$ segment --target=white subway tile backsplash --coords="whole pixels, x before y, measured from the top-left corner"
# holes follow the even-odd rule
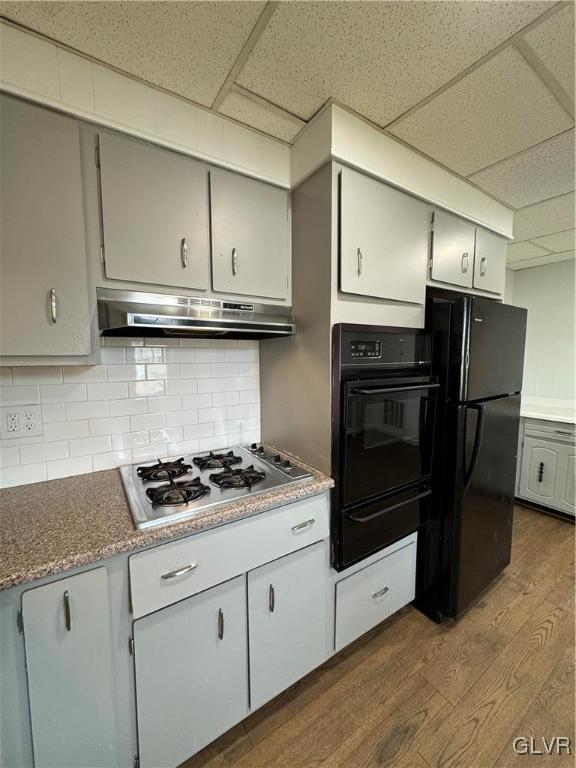
[[[120,433],[131,431],[130,423],[130,419],[135,417],[122,416],[124,417],[113,417],[98,419],[93,419],[89,421],[90,430],[90,434],[94,436],[119,434]]]
[[[92,459],[89,455],[85,457],[71,458],[47,462],[46,466],[48,479],[54,479],[92,472]]]
[[[39,463],[57,459],[67,458],[69,455],[69,445],[67,441],[58,441],[22,447],[19,449],[20,453],[20,462],[22,465]]]
[[[151,413],[147,414],[130,416],[130,431],[136,431],[163,427],[166,423],[166,415],[163,413]]]
[[[126,399],[129,395],[128,384],[125,382],[116,382],[112,383],[103,383],[87,384],[87,395],[89,400],[103,400]]]
[[[214,450],[259,439],[259,395],[258,342],[198,339],[170,340],[105,338],[101,342],[101,366],[40,366],[0,367],[0,402],[4,405],[41,403],[44,435],[0,442],[0,484],[6,486],[110,468],[134,462],[142,463],[201,450]]]
[[[68,422],[55,422],[44,425],[44,441],[49,442],[61,440],[67,440],[89,436],[89,430],[88,421],[72,421]]]
[[[106,337],[102,340],[106,346],[113,347],[122,347],[127,348],[137,346],[135,347],[140,347],[144,346],[144,339],[137,337]]]
[[[67,384],[40,385],[40,398],[43,403],[74,402],[83,401],[87,399],[87,390],[85,384]]]
[[[71,457],[92,455],[111,451],[111,440],[110,436],[101,436],[97,437],[91,437],[72,440],[69,443],[69,452]]]
[[[31,384],[36,385],[54,383],[62,383],[62,368],[59,366],[32,366],[28,367],[12,367],[12,384]]]
[[[109,402],[105,400],[101,401],[89,401],[74,403],[69,403],[65,404],[65,418],[70,421],[107,417],[109,414]]]

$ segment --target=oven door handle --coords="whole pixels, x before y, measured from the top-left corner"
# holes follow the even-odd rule
[[[410,502],[418,501],[431,495],[431,490],[429,489],[413,497],[404,500],[392,506],[366,516],[357,516],[350,512],[345,512],[347,517],[357,523],[365,523],[370,521],[396,509]]]
[[[432,383],[428,384],[392,387],[364,388],[359,387],[355,387],[350,390],[351,394],[371,395],[376,394],[388,394],[400,392],[435,389],[439,388],[440,384],[438,383]]]

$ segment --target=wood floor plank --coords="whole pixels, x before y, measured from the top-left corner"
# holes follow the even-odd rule
[[[536,755],[532,756],[513,751],[513,740],[517,735],[528,739],[532,738],[540,750],[544,749],[542,737],[546,738],[549,745],[553,736],[564,736],[570,738],[573,750],[576,742],[574,703],[575,648],[571,642],[561,655],[551,674],[532,701],[526,714],[516,728],[516,732],[511,735],[510,741],[504,748],[495,764],[495,768],[519,768],[542,763],[543,757]],[[546,764],[554,768],[574,768],[574,754],[558,750],[545,757]]]
[[[572,616],[561,608],[542,603],[520,632],[513,637],[505,652],[501,653],[468,694],[462,699],[449,718],[427,740],[420,752],[433,768],[487,768],[493,764],[515,731],[545,679],[549,676],[557,660],[557,654],[562,653],[572,639]]]
[[[179,768],[229,768],[235,764],[241,755],[250,749],[252,745],[243,724],[241,722],[203,750],[182,764]]]

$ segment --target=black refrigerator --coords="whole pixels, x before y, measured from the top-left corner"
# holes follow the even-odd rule
[[[490,299],[430,288],[426,298],[426,328],[433,333],[433,369],[440,382],[439,406],[434,448],[432,517],[422,536],[418,578],[418,607],[437,621],[458,618],[510,563],[518,439],[527,311]]]

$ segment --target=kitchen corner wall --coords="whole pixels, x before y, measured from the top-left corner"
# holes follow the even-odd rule
[[[0,440],[0,488],[112,468],[120,465],[252,442],[260,440],[259,346],[257,341],[209,340],[170,340],[166,343],[151,339],[108,339],[103,347],[101,365],[87,366],[0,367],[0,403],[2,407],[23,404],[40,404],[44,435],[39,437]]]

